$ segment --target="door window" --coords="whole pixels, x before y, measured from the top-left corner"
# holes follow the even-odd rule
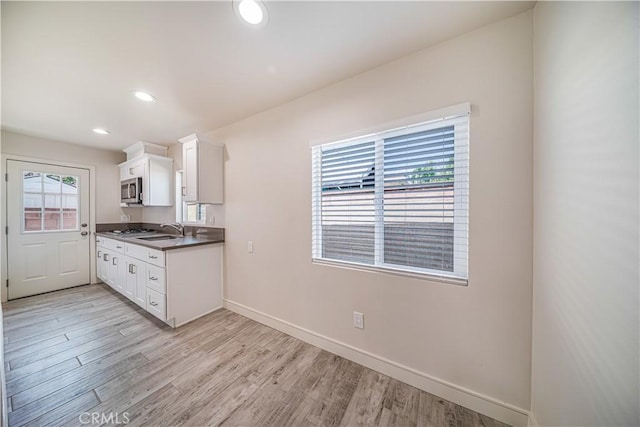
[[[79,177],[74,176],[25,171],[23,175],[23,231],[31,233],[35,232],[68,231],[79,230],[79,222],[78,191]]]

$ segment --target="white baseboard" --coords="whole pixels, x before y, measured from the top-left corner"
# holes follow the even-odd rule
[[[529,412],[526,410],[430,375],[393,361],[320,334],[230,300],[224,298],[224,307],[232,311],[278,330],[313,345],[396,379],[420,389],[508,424],[523,427],[529,425]]]

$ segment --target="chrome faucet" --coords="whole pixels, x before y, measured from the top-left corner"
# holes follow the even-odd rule
[[[183,225],[178,223],[162,223],[160,226],[161,228],[168,227],[174,228],[176,230],[180,233],[182,237],[185,237],[185,229]]]

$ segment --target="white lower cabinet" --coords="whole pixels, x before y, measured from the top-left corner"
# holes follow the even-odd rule
[[[125,296],[143,308],[146,308],[146,289],[145,278],[147,274],[147,265],[143,262],[134,258],[126,257],[127,271],[126,286],[125,284],[124,292]]]
[[[105,263],[103,259],[105,255],[105,251],[103,247],[99,246],[98,245],[96,254],[97,260],[97,277],[101,280],[106,283],[107,281],[106,277],[107,275],[105,271]]]
[[[151,289],[161,294],[166,294],[166,272],[165,268],[158,267],[153,265],[148,265],[147,270],[147,277],[146,286]]]
[[[152,289],[147,288],[147,301],[146,310],[150,313],[162,320],[166,320],[166,296]]]
[[[108,277],[109,281],[109,285],[116,290],[121,293],[125,293],[126,273],[126,257],[122,254],[115,252],[110,256],[109,272]]]
[[[126,296],[140,306],[146,309],[146,288],[147,266],[145,262],[131,258],[127,258],[127,274]]]
[[[175,249],[164,251],[153,249],[130,243],[124,243],[100,236],[97,240],[97,277],[150,313],[173,327],[180,326],[203,315],[222,307],[222,243]]]

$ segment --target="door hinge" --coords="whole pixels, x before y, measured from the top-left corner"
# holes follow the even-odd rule
[[[6,286],[8,289],[9,285],[9,279],[6,279]]]
[[[8,181],[8,173],[5,173],[5,181]]]

